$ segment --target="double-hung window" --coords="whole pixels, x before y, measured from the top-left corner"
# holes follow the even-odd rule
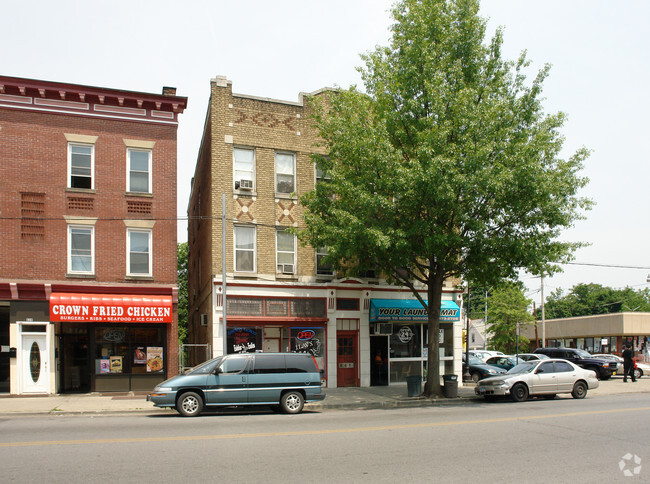
[[[235,189],[246,190],[253,190],[254,188],[255,151],[253,149],[235,148],[233,150],[234,174],[234,179]]]
[[[68,185],[69,188],[85,189],[94,189],[94,145],[84,144],[68,143],[68,164],[69,168]]]
[[[94,226],[88,226],[68,225],[68,273],[73,274],[94,274]]]
[[[328,253],[326,247],[321,247],[316,250],[316,271],[317,275],[333,275],[333,270],[330,264],[325,262],[325,258],[327,257]]]
[[[296,169],[295,164],[295,154],[286,152],[276,152],[275,157],[276,192],[276,193],[289,194],[295,192],[295,173]]]
[[[287,274],[295,274],[295,260],[296,250],[295,236],[292,234],[284,230],[278,230],[276,233],[276,248],[277,272]]]
[[[127,229],[127,274],[130,276],[152,276],[152,231],[147,229]]]
[[[255,272],[256,233],[256,228],[252,226],[235,226],[234,229],[235,251],[235,272]]]
[[[127,151],[127,191],[135,193],[144,193],[148,194],[152,193],[152,150],[128,148]]]

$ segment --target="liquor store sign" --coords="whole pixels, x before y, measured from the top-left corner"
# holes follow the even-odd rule
[[[171,296],[143,296],[76,294],[53,293],[50,298],[50,322],[108,322],[131,323],[169,323],[173,322],[172,300]]]

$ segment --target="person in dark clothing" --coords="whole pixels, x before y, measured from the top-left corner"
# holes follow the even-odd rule
[[[634,354],[630,344],[628,343],[625,350],[621,353],[624,360],[624,367],[623,382],[627,382],[628,374],[631,378],[631,381],[634,382],[636,381],[634,373],[634,365],[633,358]]]

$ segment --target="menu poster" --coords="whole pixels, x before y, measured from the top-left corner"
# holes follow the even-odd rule
[[[100,361],[99,359],[100,365],[100,373],[109,373],[110,371],[110,363],[108,359],[101,359]]]
[[[122,356],[112,356],[109,358],[110,362],[110,372],[113,373],[122,373]]]
[[[144,347],[137,347],[134,353],[134,364],[146,364],[147,362],[147,358]]]
[[[147,347],[146,355],[147,363],[147,372],[163,372],[163,347]]]

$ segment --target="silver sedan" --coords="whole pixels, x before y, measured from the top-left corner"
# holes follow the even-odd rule
[[[525,401],[530,396],[540,396],[544,398],[551,399],[560,393],[570,393],[573,398],[580,399],[585,397],[588,390],[594,389],[599,386],[599,382],[594,371],[583,369],[568,361],[560,359],[529,360],[516,366],[503,375],[480,380],[475,387],[475,393],[488,399],[492,399],[498,396],[509,396],[516,402]]]

